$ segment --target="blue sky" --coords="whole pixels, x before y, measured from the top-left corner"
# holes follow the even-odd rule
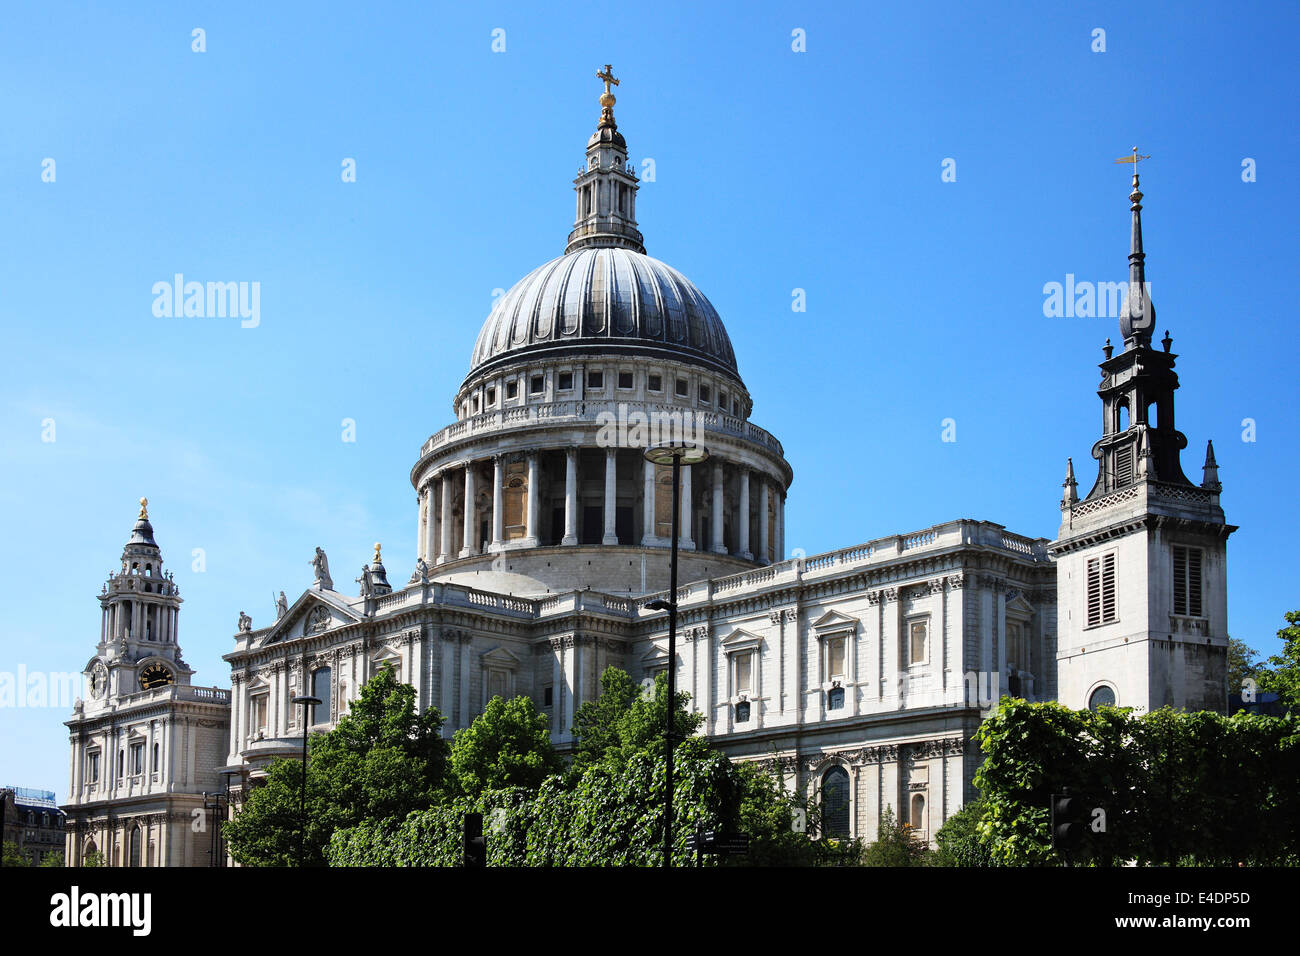
[[[539,7],[485,4],[40,4],[8,9],[0,46],[4,133],[0,142],[6,221],[0,233],[0,314],[7,356],[0,384],[0,502],[9,543],[0,552],[11,607],[0,629],[0,671],[79,671],[95,649],[100,585],[117,560],[143,494],[182,594],[181,641],[198,683],[228,686],[227,652],[240,609],[266,624],[274,590],[294,596],[312,581],[307,559],[322,545],[337,579],[350,582],[380,540],[392,578],[405,581],[415,556],[415,498],[407,477],[423,440],[445,424],[492,294],[561,252],[574,215],[571,183],[598,115],[596,70],[609,61],[621,79],[616,115],[634,161],[656,160],[637,207],[648,251],[691,277],[723,315],[754,402],[753,420],[781,438],[794,469],[786,544],[811,554],[964,516],[997,521],[1024,535],[1054,537],[1066,456],[1073,456],[1086,492],[1100,420],[1096,367],[1114,318],[1045,318],[1044,283],[1126,278],[1128,169],[1111,161],[1141,146],[1148,274],[1159,319],[1179,354],[1178,425],[1190,440],[1183,467],[1197,481],[1206,439],[1214,438],[1230,522],[1230,633],[1270,653],[1284,612],[1294,608],[1297,446],[1294,313],[1297,8],[1277,4],[677,4]],[[42,707],[0,713],[0,783],[67,791],[66,709]],[[152,285],[179,272],[192,279],[260,282],[260,321],[154,317]],[[356,420],[356,443],[340,441],[342,418]],[[807,312],[791,312],[792,289],[806,289]],[[356,159],[357,182],[341,182],[343,159]],[[957,442],[941,442],[942,419],[955,419]],[[193,28],[206,30],[206,53],[191,51]],[[1257,163],[1257,182],[1242,182],[1243,159]],[[956,182],[941,182],[943,160],[955,159]],[[206,571],[191,571],[192,549],[205,550]],[[806,53],[791,50],[794,29],[806,31]],[[1243,441],[1243,418],[1256,422],[1256,441]]]

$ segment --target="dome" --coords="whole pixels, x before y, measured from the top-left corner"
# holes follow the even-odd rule
[[[532,271],[499,299],[480,332],[473,353],[470,378],[487,369],[525,356],[548,357],[586,353],[626,352],[665,356],[739,377],[731,341],[717,312],[705,296],[681,273],[655,258],[619,245],[579,248]]]

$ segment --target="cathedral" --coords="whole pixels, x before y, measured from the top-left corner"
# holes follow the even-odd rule
[[[423,441],[410,472],[419,547],[394,585],[378,543],[352,594],[336,588],[325,552],[315,549],[312,584],[290,601],[281,590],[275,623],[256,629],[242,612],[229,661],[231,689],[193,687],[177,641],[180,600],[143,505],[120,562],[101,594],[102,635],[86,670],[89,697],[72,715],[67,861],[78,866],[96,851],[111,865],[208,865],[208,835],[194,825],[212,793],[228,791],[234,808],[276,757],[300,757],[304,731],[329,731],[370,677],[387,664],[446,718],[445,735],[469,725],[493,696],[527,695],[549,719],[557,747],[571,746],[574,712],[600,693],[600,676],[611,665],[644,682],[670,667],[703,719],[702,732],[735,759],[765,762],[793,788],[822,800],[827,834],[872,839],[887,808],[926,840],[970,798],[980,754],[973,738],[984,714],[1003,694],[1086,707],[1226,709],[1226,525],[1212,445],[1198,486],[1185,477],[1179,458],[1188,441],[1174,426],[1175,358],[1168,333],[1154,346],[1155,313],[1146,288],[1137,165],[1132,182],[1130,274],[1116,349],[1107,340],[1101,370],[1102,434],[1092,447],[1098,477],[1084,496],[1068,463],[1056,540],[1026,537],[990,521],[959,519],[813,556],[785,557],[785,506],[794,473],[778,439],[759,425],[721,316],[687,276],[648,254],[635,216],[639,180],[614,117],[616,80],[606,66],[600,116],[575,183],[576,217],[562,254],[534,270],[496,300],[453,398],[456,419]],[[663,441],[692,447],[697,462],[682,468],[676,517],[671,467],[648,460],[647,447]],[[654,606],[671,598],[678,608],[677,656],[668,659],[668,614]],[[678,518],[679,588],[668,595],[673,518]]]

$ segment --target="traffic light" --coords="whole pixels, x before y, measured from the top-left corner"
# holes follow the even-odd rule
[[[463,852],[463,868],[485,868],[487,864],[486,843],[483,833],[483,818],[481,813],[467,813],[464,817]]]
[[[1051,796],[1051,832],[1053,849],[1068,855],[1081,849],[1084,845],[1087,836],[1088,816],[1088,809],[1083,798],[1071,795],[1067,791]]]

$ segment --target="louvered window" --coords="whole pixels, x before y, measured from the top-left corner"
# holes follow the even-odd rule
[[[1116,621],[1115,552],[1110,552],[1098,557],[1089,559],[1087,563],[1087,624],[1091,627]]]
[[[1173,550],[1174,576],[1174,614],[1201,617],[1203,612],[1202,597],[1202,551],[1198,549],[1175,546]]]
[[[1116,488],[1133,483],[1133,446],[1130,444],[1116,451],[1115,460],[1115,476]]]

